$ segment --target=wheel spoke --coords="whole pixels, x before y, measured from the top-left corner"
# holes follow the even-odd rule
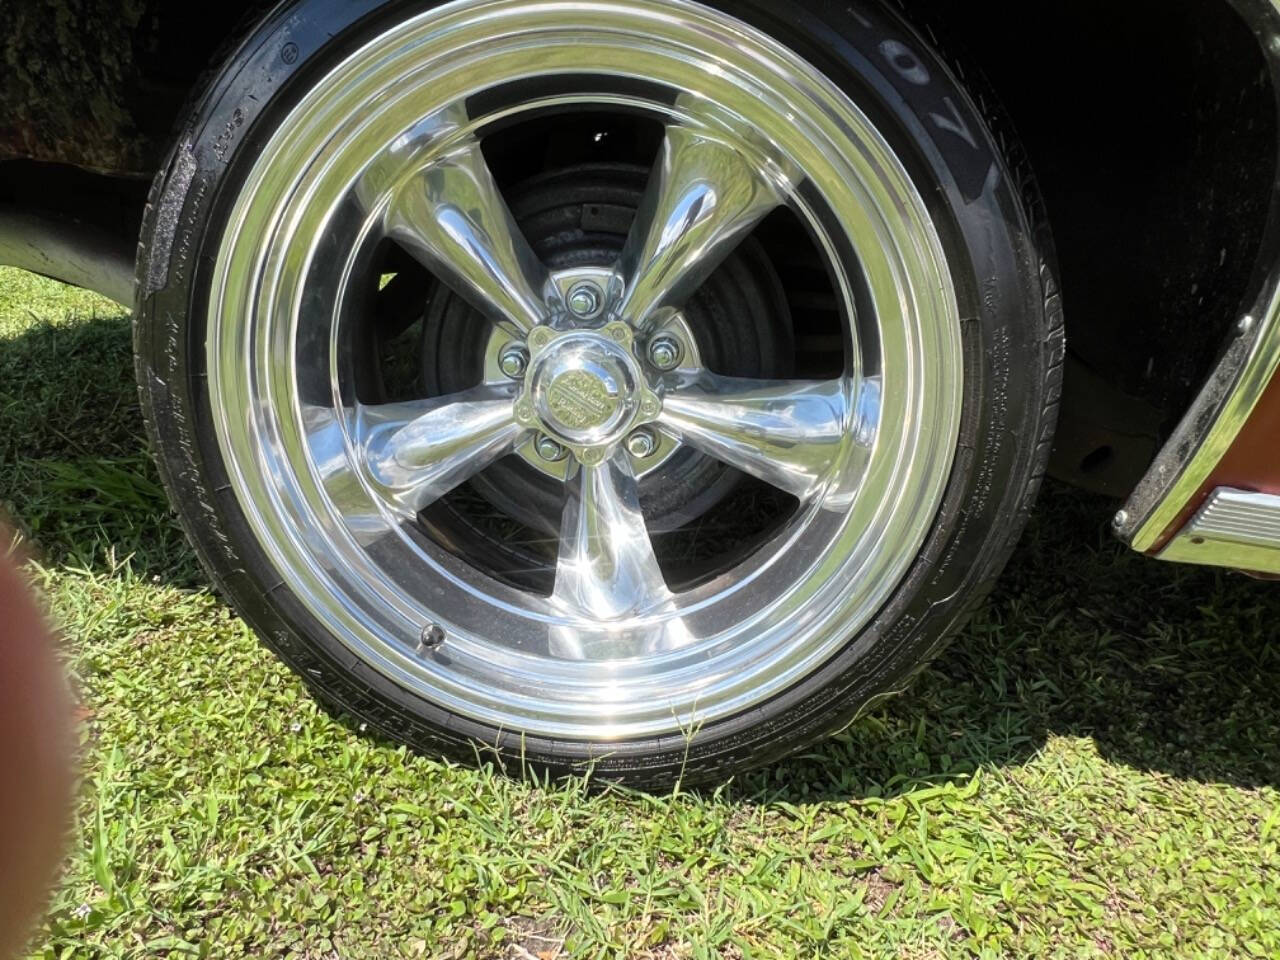
[[[386,233],[488,318],[513,334],[521,334],[542,320],[559,298],[548,272],[517,225],[487,165],[478,140],[469,136],[427,165],[397,191],[386,213]]]
[[[760,220],[784,201],[783,190],[758,173],[740,151],[685,127],[670,126],[645,195],[610,285],[620,317],[638,327],[656,329],[692,294]]]
[[[841,381],[770,381],[730,378],[704,372],[677,386],[664,400],[661,423],[695,448],[806,501],[814,495],[849,435],[846,389]]]
[[[435,399],[364,407],[360,409],[357,436],[370,478],[394,503],[412,515],[497,459],[512,451],[526,430],[515,422],[510,389],[485,386]]]
[[[639,504],[636,480],[626,457],[619,454],[599,465],[580,467],[563,514],[561,544],[552,599],[569,611],[598,620],[615,620],[657,608],[672,598],[654,554]]]

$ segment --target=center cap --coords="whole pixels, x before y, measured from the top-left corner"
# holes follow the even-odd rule
[[[617,411],[621,398],[617,383],[607,370],[572,369],[555,375],[547,390],[546,403],[549,417],[566,429],[590,430],[607,423]]]
[[[611,442],[628,428],[637,409],[640,375],[637,364],[624,344],[597,331],[575,331],[556,338],[534,356],[526,379],[534,410],[544,426],[552,433],[573,445],[597,445]]]

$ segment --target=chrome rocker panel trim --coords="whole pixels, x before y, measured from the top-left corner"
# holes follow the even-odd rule
[[[1280,496],[1256,493],[1222,487],[1215,490],[1196,514],[1157,556],[1164,560],[1240,568],[1263,573],[1280,574]]]

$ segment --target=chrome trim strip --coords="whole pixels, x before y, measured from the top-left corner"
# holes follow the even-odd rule
[[[1206,383],[1114,521],[1114,531],[1134,549],[1145,553],[1156,547],[1167,530],[1205,484],[1248,419],[1280,365],[1280,182],[1273,186],[1270,215],[1255,282],[1256,296],[1244,300],[1255,307],[1243,316]],[[1233,4],[1253,29],[1270,64],[1273,85],[1280,98],[1280,0],[1233,0]],[[1169,560],[1167,549],[1159,555]],[[1188,558],[1192,562],[1214,562]]]
[[[1158,555],[1161,560],[1223,566],[1260,572],[1280,574],[1280,496],[1221,487],[1216,489],[1198,512]]]
[[[1262,323],[1246,317],[1249,328],[1227,350],[1200,396],[1165,446],[1164,450],[1131,498],[1124,512],[1140,521],[1129,542],[1134,549],[1145,553],[1157,544],[1163,533],[1203,486],[1244,425],[1280,364],[1280,285],[1274,290]],[[1175,472],[1169,470],[1165,455],[1186,450],[1186,438],[1208,420],[1209,424],[1193,454]],[[1149,498],[1150,507],[1144,518],[1133,506],[1144,498],[1144,487],[1159,484],[1164,488],[1158,497]]]

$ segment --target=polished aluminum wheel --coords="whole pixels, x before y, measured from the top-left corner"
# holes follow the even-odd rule
[[[942,249],[925,205],[895,154],[855,103],[800,57],[733,17],[684,0],[462,0],[419,15],[373,38],[315,82],[262,149],[237,196],[217,257],[208,310],[207,372],[219,443],[238,502],[276,571],[311,614],[361,661],[444,708],[501,729],[591,741],[673,733],[740,712],[782,692],[831,658],[879,609],[915,558],[940,502],[957,441],[962,373],[958,308]],[[514,124],[581,109],[642,116],[666,129],[641,206],[616,262],[550,269],[526,240],[491,169],[485,140]],[[783,208],[797,218],[821,256],[839,307],[841,373],[825,379],[760,380],[729,376],[703,365],[699,331],[686,314],[688,300],[763,220]],[[488,325],[480,381],[460,392],[373,403],[357,387],[359,331],[369,323],[367,292],[391,243],[468,301]],[[684,456],[710,457],[795,498],[783,524],[695,583],[671,583],[656,555],[639,493],[641,480]],[[551,590],[528,589],[423,528],[422,512],[508,457],[564,484]]]

